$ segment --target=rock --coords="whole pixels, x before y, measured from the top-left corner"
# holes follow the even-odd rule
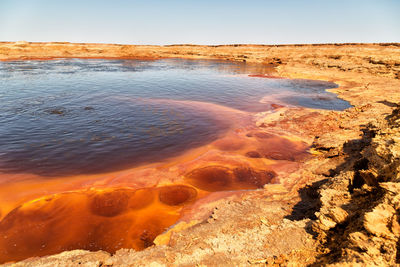
[[[195,220],[194,220],[187,223],[182,221],[177,224],[169,230],[166,232],[162,234],[157,236],[153,242],[154,244],[159,245],[166,245],[168,244],[171,237],[172,233],[181,231],[191,227],[199,223],[199,221]]]
[[[391,229],[390,229],[393,234],[397,237],[400,237],[400,231],[399,216],[395,214],[392,218],[391,223]]]
[[[317,215],[317,221],[319,224],[319,228],[323,230],[328,230],[336,226],[337,223],[331,219],[331,218],[321,214]]]
[[[394,234],[391,231],[390,227],[392,220],[395,215],[396,211],[392,206],[385,204],[381,204],[376,207],[370,212],[366,213],[364,219],[364,226],[366,230],[370,233],[375,235],[379,237],[393,238]]]
[[[334,222],[339,223],[343,223],[346,219],[348,215],[348,213],[346,211],[339,207],[335,207],[330,210],[329,215],[333,220]]]
[[[94,266],[100,266],[111,256],[106,252],[101,251],[95,252],[91,252],[83,250],[74,250],[70,251],[66,251],[55,255],[38,258],[32,258],[16,263],[10,265],[16,267],[34,267],[38,266],[42,267],[65,266],[85,266],[89,267]]]
[[[64,116],[66,112],[64,108],[52,108],[54,109],[50,109],[46,110],[47,113],[53,115],[57,115]]]
[[[376,248],[371,240],[368,236],[361,232],[355,232],[349,234],[349,241],[355,246],[371,255],[376,255],[380,254],[380,253],[379,249]]]

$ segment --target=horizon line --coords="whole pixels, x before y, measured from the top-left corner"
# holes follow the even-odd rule
[[[163,47],[176,46],[207,46],[211,47],[228,46],[296,46],[319,45],[396,45],[400,45],[400,41],[398,42],[333,42],[299,43],[280,43],[276,44],[260,43],[238,43],[216,44],[203,44],[185,43],[163,44],[145,44],[123,43],[96,42],[81,42],[59,41],[30,41],[20,40],[18,41],[0,41],[0,43],[14,43],[45,44],[76,44],[109,45],[123,45],[146,46],[159,46]]]

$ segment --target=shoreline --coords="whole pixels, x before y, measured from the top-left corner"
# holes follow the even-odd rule
[[[208,56],[216,56],[220,59],[278,65],[276,69],[280,77],[325,80],[336,82],[340,87],[327,90],[333,92],[354,106],[343,111],[328,111],[299,108],[281,110],[273,117],[261,113],[257,115],[257,126],[270,128],[306,138],[312,142],[316,156],[304,163],[303,168],[288,176],[285,184],[246,194],[237,199],[220,200],[213,204],[211,217],[197,225],[176,226],[160,238],[157,246],[138,252],[122,249],[113,256],[100,252],[67,251],[55,256],[24,260],[21,264],[75,263],[86,258],[88,263],[100,262],[111,265],[130,264],[146,265],[152,262],[167,264],[174,262],[180,264],[217,264],[223,262],[234,264],[254,264],[277,263],[288,264],[349,263],[356,260],[393,264],[393,258],[383,253],[374,254],[374,245],[367,245],[367,252],[357,252],[356,248],[369,240],[362,239],[365,231],[374,237],[374,243],[387,242],[397,243],[398,235],[390,234],[398,230],[389,229],[385,235],[369,227],[363,218],[375,218],[374,224],[380,224],[378,219],[367,213],[376,205],[372,203],[361,209],[360,223],[353,225],[349,235],[345,230],[341,236],[334,236],[331,232],[338,225],[348,222],[355,211],[341,207],[346,200],[345,195],[354,193],[345,190],[347,181],[358,179],[353,173],[365,173],[354,167],[370,144],[356,141],[353,145],[352,140],[364,140],[363,126],[371,122],[378,125],[377,133],[384,131],[384,121],[400,101],[400,58],[398,45],[315,45],[268,47],[269,51],[255,51],[259,46],[228,46],[233,51],[223,51],[225,56],[212,52]],[[171,57],[179,53],[178,57],[200,59],[206,55],[207,51],[196,51],[197,46],[171,46],[178,51],[165,51],[164,47],[158,47],[161,51],[151,51],[155,46],[147,46],[137,54],[157,54]],[[380,185],[365,178],[369,188],[359,187],[366,194]],[[30,54],[35,50],[25,51],[31,44],[23,44],[23,47],[15,46],[22,57]],[[327,236],[342,240],[342,244],[329,243]],[[386,139],[398,133],[398,129],[386,134]],[[68,51],[68,44],[56,53]],[[220,47],[199,47],[205,49],[214,50]],[[0,42],[0,54],[5,44]],[[11,56],[0,55],[0,60]],[[241,238],[231,239],[240,233]],[[245,216],[250,211],[254,211],[251,215]],[[36,58],[42,55],[40,50]],[[400,144],[394,138],[394,144]],[[331,46],[333,50],[325,51]],[[372,167],[367,164],[366,170]],[[200,240],[192,241],[201,236]],[[376,146],[385,146],[380,143]]]

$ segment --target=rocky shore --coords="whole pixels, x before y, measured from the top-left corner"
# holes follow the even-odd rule
[[[346,265],[364,264],[380,266],[400,264],[400,224],[399,220],[400,198],[400,44],[337,44],[269,46],[245,45],[199,46],[194,45],[142,46],[98,44],[42,43],[17,42],[13,43],[0,43],[0,60],[46,59],[75,57],[88,58],[126,58],[155,59],[164,58],[219,59],[275,66],[274,76],[332,81],[340,85],[337,89],[329,89],[354,106],[344,111],[326,111],[303,108],[282,108],[277,111],[257,114],[256,119],[258,127],[286,133],[299,137],[310,145],[313,156],[302,162],[301,168],[285,177],[280,177],[281,184],[267,184],[263,190],[250,191],[238,196],[233,196],[207,204],[204,212],[207,216],[188,222],[179,223],[154,240],[156,245],[141,251],[122,249],[111,255],[105,252],[67,251],[56,255],[30,259],[12,265],[17,266],[98,266],[227,265],[335,265]]]

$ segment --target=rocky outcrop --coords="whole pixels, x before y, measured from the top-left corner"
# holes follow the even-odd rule
[[[364,264],[380,266],[385,265],[394,265],[399,263],[400,226],[399,222],[400,192],[399,174],[400,166],[400,135],[399,128],[400,118],[399,113],[400,107],[396,107],[392,114],[381,120],[370,124],[365,127],[362,139],[350,141],[342,149],[352,145],[354,150],[346,154],[347,158],[344,169],[319,189],[321,208],[316,214],[316,219],[313,223],[312,227],[321,242],[321,253],[318,257],[317,264]]]

